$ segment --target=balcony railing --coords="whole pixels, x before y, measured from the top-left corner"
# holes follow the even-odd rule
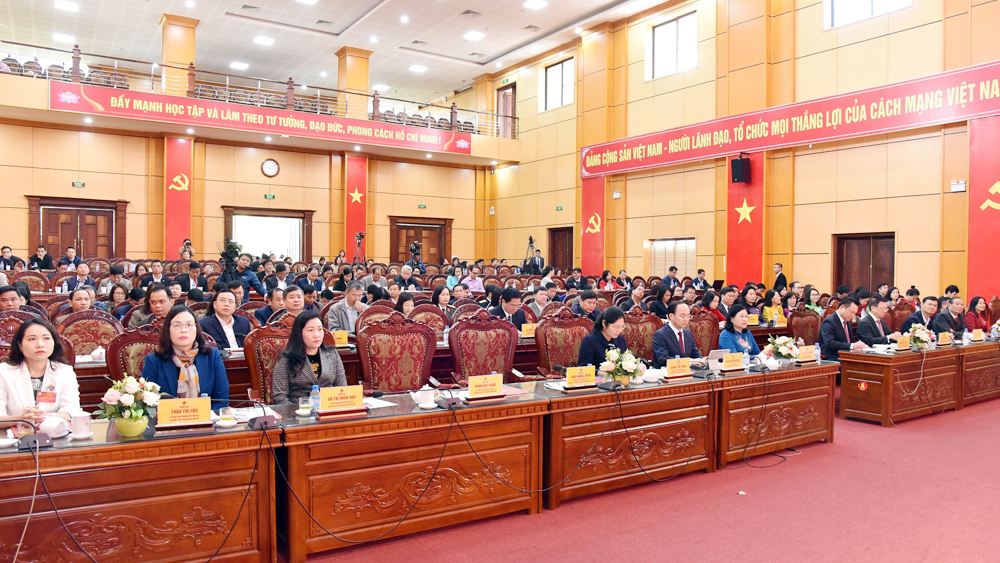
[[[297,84],[291,77],[284,81],[199,70],[193,64],[183,67],[84,53],[76,46],[71,51],[11,42],[2,42],[0,46],[0,72],[51,80],[75,82],[98,86],[206,99],[229,103],[281,109],[443,130],[459,131],[486,136],[517,139],[519,119],[492,113],[458,108],[456,104],[445,106],[381,97],[378,92],[368,94]]]

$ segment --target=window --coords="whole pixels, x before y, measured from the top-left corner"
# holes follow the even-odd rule
[[[652,30],[652,78],[655,79],[696,68],[698,64],[698,37],[697,14],[691,13],[656,26]]]
[[[826,0],[825,28],[839,27],[912,6],[912,0]]]
[[[650,255],[650,267],[649,276],[655,276],[666,277],[671,266],[676,266],[678,270],[678,280],[686,276],[694,277],[697,271],[696,262],[696,238],[668,238],[651,240]]]
[[[573,103],[573,97],[575,84],[574,65],[574,59],[571,58],[545,68],[545,105],[544,110],[550,110]]]
[[[279,256],[290,256],[294,262],[302,260],[303,250],[302,238],[303,226],[303,219],[288,217],[272,217],[234,214],[232,218],[232,239],[240,243],[244,251],[255,255],[265,253],[273,253]]]

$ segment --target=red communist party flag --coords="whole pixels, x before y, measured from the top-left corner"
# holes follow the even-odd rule
[[[996,281],[1000,276],[1000,262],[996,258],[996,242],[1000,233],[1000,161],[995,154],[1000,142],[1000,116],[969,120],[970,154],[970,178],[968,198],[969,207],[968,228],[968,285],[967,302],[974,296],[983,296],[988,300],[997,293]],[[950,280],[942,279],[942,285],[951,284]]]
[[[345,180],[345,193],[344,216],[345,233],[344,246],[348,253],[349,260],[352,256],[350,248],[355,248],[356,234],[367,231],[367,177],[368,159],[365,157],[346,155],[344,172]],[[361,240],[361,253],[365,255],[366,240]]]
[[[164,216],[168,218],[164,223],[164,258],[169,261],[180,257],[175,254],[177,248],[181,247],[184,240],[191,237],[191,224],[192,202],[191,190],[193,163],[193,142],[187,138],[166,137],[164,143],[165,149],[164,172]]]
[[[734,183],[730,172],[728,188],[726,278],[729,283],[742,287],[747,281],[760,282],[762,277],[763,258],[764,180],[764,153],[754,153],[749,156],[751,173],[751,181],[747,183]]]
[[[605,180],[603,176],[582,179],[581,208],[581,218],[582,222],[580,226],[581,246],[581,268],[586,276],[599,276],[604,269],[605,247]]]

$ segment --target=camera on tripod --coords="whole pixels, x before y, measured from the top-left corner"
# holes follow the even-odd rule
[[[414,241],[409,248],[409,252],[414,259],[421,255],[421,248],[422,244],[418,241]]]
[[[366,232],[358,232],[356,235],[356,244],[360,244],[363,239],[365,238]]]

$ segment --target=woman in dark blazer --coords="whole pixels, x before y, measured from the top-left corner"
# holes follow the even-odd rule
[[[317,313],[305,310],[295,318],[286,348],[276,362],[273,371],[272,391],[274,404],[297,404],[299,398],[310,396],[313,384],[323,387],[347,386],[345,369],[335,348],[326,346],[323,342],[325,332],[322,321]]]
[[[157,351],[146,356],[141,377],[160,386],[162,392],[180,398],[198,398],[205,392],[212,398],[211,408],[215,410],[229,405],[229,384],[226,371],[218,349],[207,346],[200,327],[193,312],[184,305],[172,307],[165,319]]]
[[[667,306],[671,297],[671,292],[665,283],[659,283],[654,289],[655,300],[649,304],[649,312],[655,314],[662,319],[667,319]]]
[[[250,321],[246,318],[234,314],[238,302],[234,293],[229,289],[216,292],[210,301],[208,310],[205,317],[201,319],[199,323],[203,331],[214,339],[218,347],[224,349],[231,349],[233,346],[226,332],[226,327],[231,327],[237,348],[242,348],[245,337],[252,329]]]
[[[597,320],[591,333],[584,338],[580,347],[577,366],[593,365],[596,371],[606,359],[607,350],[615,348],[621,353],[627,349],[627,344],[622,332],[625,326],[624,313],[621,309],[615,306],[611,306],[601,313]]]

